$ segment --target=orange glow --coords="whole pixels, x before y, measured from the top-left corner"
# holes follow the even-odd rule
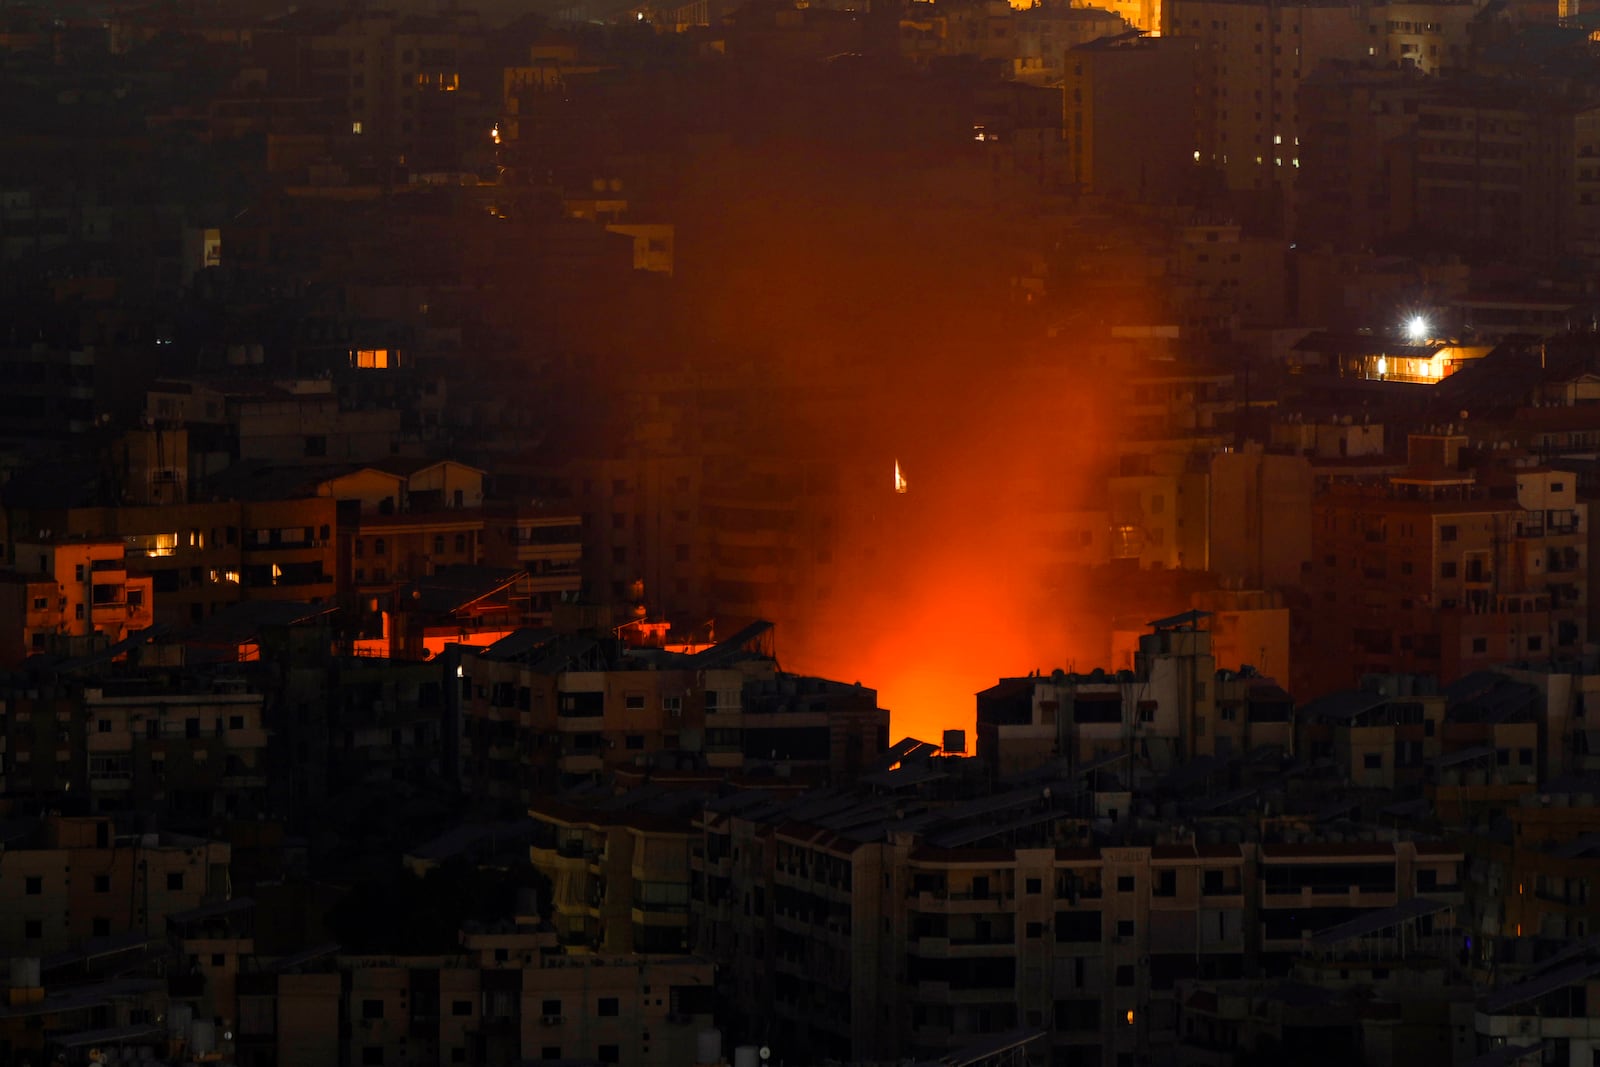
[[[1096,391],[1084,377],[1049,368],[1047,389],[1031,402],[1021,397],[1040,382],[998,390],[985,402],[965,397],[962,411],[905,423],[941,426],[945,436],[920,444],[903,462],[921,472],[917,494],[907,494],[897,459],[896,494],[883,488],[841,501],[835,566],[823,581],[847,594],[824,600],[793,625],[780,625],[779,648],[785,666],[874,687],[891,714],[891,734],[939,742],[944,729],[965,729],[973,752],[976,694],[1004,677],[1077,664],[1098,665],[1109,656],[1109,626],[1073,624],[1082,614],[1082,573],[1073,566],[1061,515],[1084,507],[1097,482]],[[1060,419],[1031,418],[1029,405],[1073,412]]]
[[[760,352],[761,394],[787,415],[751,420],[760,443],[741,455],[723,493],[708,479],[710,579],[719,635],[756,616],[773,621],[782,668],[872,687],[891,714],[890,734],[939,742],[943,729],[965,729],[975,751],[975,695],[1005,677],[1058,668],[1110,666],[1110,610],[1088,607],[1093,553],[1108,556],[1112,435],[1130,422],[1111,400],[1142,342],[1109,342],[1107,325],[1161,323],[1144,279],[1103,272],[1060,285],[1082,308],[1053,310],[1066,325],[1053,336],[1014,297],[1018,243],[988,212],[948,211],[930,226],[925,212],[884,209],[907,199],[896,183],[859,183],[860,168],[838,166],[809,146],[807,153],[746,155],[710,148],[683,193],[685,224],[701,235],[697,256],[740,269],[684,275],[685,296],[713,349]],[[918,491],[901,493],[885,474],[893,462]],[[763,193],[729,201],[728,181]],[[827,211],[806,210],[824,187],[830,192]],[[1190,607],[1181,601],[1152,609],[1151,619]],[[1145,611],[1122,598],[1115,611]],[[746,372],[730,361],[730,381]]]

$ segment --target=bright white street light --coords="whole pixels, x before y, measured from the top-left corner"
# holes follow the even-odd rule
[[[1408,339],[1414,343],[1420,343],[1428,338],[1430,331],[1430,325],[1427,319],[1421,315],[1415,315],[1408,320],[1405,326],[1405,331]]]

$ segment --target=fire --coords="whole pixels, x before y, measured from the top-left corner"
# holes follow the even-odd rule
[[[905,494],[908,490],[908,484],[902,472],[898,459],[896,459],[894,465],[894,489],[897,494]]]

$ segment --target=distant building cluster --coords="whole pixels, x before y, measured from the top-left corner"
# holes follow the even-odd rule
[[[900,1065],[1522,1067],[1600,1064],[1600,601],[1588,585],[1600,484],[1600,24],[1566,0],[1357,3],[1263,0],[695,0],[357,7],[69,2],[0,8],[0,1063],[279,1067]]]

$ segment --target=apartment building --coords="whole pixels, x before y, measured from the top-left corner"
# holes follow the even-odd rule
[[[1136,845],[1090,845],[1078,837],[1078,786],[1058,770],[1034,774],[1027,786],[969,801],[941,801],[925,790],[942,772],[913,761],[875,777],[857,793],[823,790],[788,798],[739,793],[707,804],[697,826],[704,838],[692,855],[696,941],[730,969],[722,984],[736,1030],[793,1056],[879,1058],[894,1050],[931,1060],[982,1037],[1018,1028],[1049,1029],[1053,1058],[1066,1062],[1163,1055],[1178,1043],[1182,982],[1237,980],[1263,971],[1287,975],[1310,935],[1420,899],[1429,913],[1461,905],[1464,855],[1458,848],[1424,841],[1323,842],[1282,839],[1264,843],[1186,840]],[[747,962],[753,951],[773,961],[766,969]]]
[[[1311,760],[1330,760],[1344,780],[1360,788],[1385,789],[1420,786],[1426,779],[1428,767],[1443,754],[1443,734],[1448,702],[1443,695],[1389,681],[1374,681],[1366,688],[1330,693],[1303,706],[1296,712],[1297,751]]]
[[[336,517],[333,499],[309,497],[294,499],[253,498],[213,502],[113,507],[35,508],[22,501],[13,514],[8,554],[16,562],[18,545],[48,530],[54,539],[120,542],[126,569],[149,576],[156,621],[179,626],[198,621],[225,606],[247,600],[295,600],[315,602],[333,597],[337,572],[334,533]]]
[[[1433,673],[1448,681],[1472,670],[1507,662],[1556,662],[1576,658],[1587,634],[1588,602],[1585,574],[1587,505],[1577,499],[1575,476],[1537,467],[1516,468],[1501,480],[1485,480],[1459,468],[1460,436],[1413,437],[1410,468],[1379,489],[1334,486],[1317,498],[1313,513],[1314,563],[1309,587],[1319,608],[1312,620],[1317,642],[1328,651],[1314,688],[1339,688],[1361,674]]]
[[[236,678],[187,672],[103,679],[32,679],[28,688],[11,692],[5,722],[5,784],[12,794],[52,797],[75,791],[95,813],[138,810],[163,812],[181,821],[205,826],[211,818],[226,815],[252,816],[265,810],[267,735],[262,722],[263,695]]]
[[[691,830],[687,817],[674,814],[672,808],[651,810],[585,810],[551,800],[539,800],[528,811],[539,826],[529,859],[551,881],[553,913],[558,942],[570,953],[607,952],[680,953],[688,950],[690,884],[689,861]]]
[[[154,617],[153,577],[128,572],[125,545],[119,540],[50,537],[17,539],[11,547],[16,571],[9,575],[0,598],[9,610],[0,616],[0,634],[4,634],[5,654],[14,662],[39,653],[80,654],[117,642],[151,625]]]
[[[1080,766],[1109,755],[1130,755],[1139,767],[1161,774],[1200,754],[1242,753],[1263,745],[1278,745],[1287,750],[1293,743],[1287,695],[1272,682],[1250,671],[1217,671],[1204,611],[1192,611],[1151,623],[1151,632],[1141,637],[1131,670],[1052,674],[1006,679],[977,696],[977,754],[1000,775],[1010,775],[1046,764],[1059,755]]]
[[[878,707],[876,691],[862,687],[778,671],[771,625],[760,622],[709,648],[691,654],[650,647],[627,648],[617,637],[522,631],[462,659],[462,778],[478,794],[520,806],[559,783],[631,766],[670,766],[681,755],[693,765],[727,771],[766,761],[843,775],[868,767],[886,747],[887,711]]]
[[[38,820],[25,820],[10,828],[0,860],[0,939],[16,955],[48,956],[94,939],[130,934],[165,935],[167,917],[227,898],[230,849],[226,843],[168,833],[118,835],[108,817],[51,816]]]
[[[538,966],[521,971],[521,1042],[523,1058],[550,1061],[581,1058],[601,1063],[672,1065],[696,1062],[697,1039],[711,1025],[716,1007],[714,969],[710,961],[686,955],[633,955],[545,956]]]
[[[531,625],[549,625],[559,604],[577,601],[582,589],[583,565],[583,534],[581,515],[566,510],[505,504],[486,507],[480,557],[485,565],[523,569],[529,576],[525,583],[529,599],[525,613]]]
[[[1503,983],[1477,999],[1473,1020],[1477,1047],[1485,1052],[1499,1052],[1507,1062],[1519,1062],[1536,1054],[1573,1059],[1591,1059],[1600,1049],[1600,1013],[1593,1007],[1600,994],[1600,963],[1591,940],[1576,943],[1515,980]]]
[[[1163,7],[1163,35],[1198,40],[1199,109],[1194,146],[1196,160],[1228,189],[1277,193],[1280,209],[1289,210],[1301,167],[1301,144],[1308,131],[1302,123],[1298,100],[1300,85],[1324,62],[1370,60],[1413,66],[1428,74],[1462,67],[1467,59],[1468,27],[1478,8],[1470,3],[1382,4],[1351,6],[1314,0],[1285,4],[1246,0],[1174,0]]]
[[[1383,239],[1411,228],[1416,216],[1413,154],[1403,138],[1415,128],[1420,103],[1430,92],[1426,77],[1412,65],[1394,67],[1369,61],[1327,63],[1309,73],[1297,90],[1302,127],[1301,166],[1295,192],[1297,200],[1297,236],[1300,241],[1351,251],[1369,249]]]

